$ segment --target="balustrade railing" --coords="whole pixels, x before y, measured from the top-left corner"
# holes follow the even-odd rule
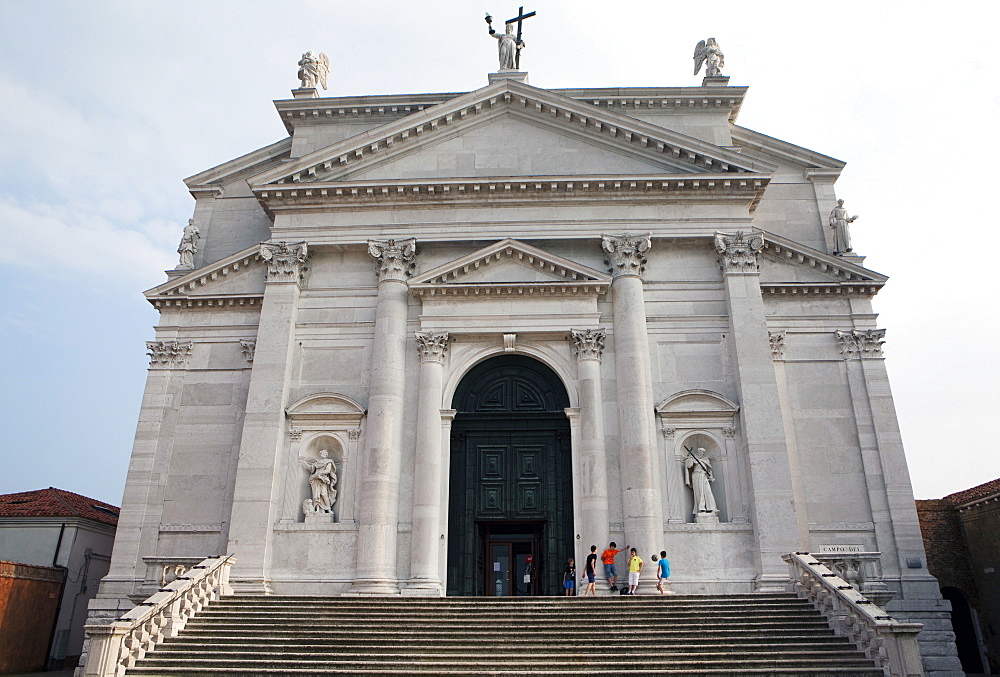
[[[825,616],[837,635],[845,637],[851,641],[883,670],[886,677],[922,677],[924,673],[916,637],[923,624],[898,621],[809,553],[792,553],[782,557],[789,566],[789,572],[796,594],[808,600]]]
[[[233,592],[229,584],[229,572],[234,560],[232,554],[203,560],[118,619],[107,625],[85,625],[89,643],[84,667],[76,671],[77,677],[123,677],[126,669],[132,666],[166,638],[175,637],[183,628],[187,621],[210,603]]]

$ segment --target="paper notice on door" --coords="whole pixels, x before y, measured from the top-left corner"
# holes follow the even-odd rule
[[[501,570],[501,566],[500,562],[494,562],[493,565],[493,569],[495,572],[499,572]]]
[[[531,577],[530,575],[524,575],[523,578],[523,582],[526,584],[530,583]]]

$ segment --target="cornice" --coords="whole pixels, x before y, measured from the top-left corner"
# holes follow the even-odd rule
[[[834,181],[847,164],[843,161],[808,149],[734,124],[731,129],[732,140],[734,144],[752,152],[761,153],[768,155],[778,160],[789,162],[803,166],[806,178],[822,177]]]
[[[318,180],[324,174],[342,175],[359,167],[366,157],[378,152],[393,151],[409,147],[425,135],[430,136],[450,126],[471,120],[500,108],[510,107],[525,114],[549,120],[578,131],[583,130],[662,158],[666,163],[678,163],[700,172],[709,170],[715,173],[771,173],[775,166],[752,160],[735,152],[634,118],[514,81],[506,80],[438,105],[316,151],[283,166],[260,174],[250,182],[255,189],[270,184],[300,183]]]
[[[184,181],[192,195],[197,198],[199,193],[211,191],[221,195],[221,188],[220,184],[241,173],[248,173],[262,163],[278,159],[284,156],[289,156],[292,148],[292,138],[286,138],[279,141],[187,178]]]
[[[770,174],[685,174],[576,176],[572,177],[558,176],[470,178],[381,181],[337,181],[297,184],[272,184],[254,188],[254,194],[270,213],[290,209],[313,208],[333,209],[339,207],[424,204],[434,204],[488,200],[530,201],[535,203],[539,200],[586,201],[626,198],[630,200],[648,200],[733,199],[747,203],[751,211],[758,204],[770,180]]]
[[[847,283],[883,286],[889,277],[838,257],[823,253],[767,231],[762,231],[764,238],[762,254],[772,259],[789,261],[810,267]],[[801,283],[810,286],[816,283]]]
[[[769,297],[796,298],[800,297],[845,296],[875,296],[885,283],[860,282],[854,283],[848,283],[834,282],[830,283],[800,282],[763,283],[760,284],[762,294]]]
[[[595,106],[609,109],[614,108],[624,111],[629,110],[637,112],[674,112],[687,114],[693,112],[711,111],[726,112],[730,122],[735,122],[748,87],[673,87],[671,88],[607,88],[585,89],[555,89],[547,90],[573,99],[590,103]]]

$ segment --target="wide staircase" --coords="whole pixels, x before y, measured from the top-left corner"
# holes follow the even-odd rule
[[[883,672],[846,640],[837,637],[809,603],[790,594],[749,594],[566,598],[330,598],[267,596],[231,596],[216,602],[193,618],[178,637],[167,640],[127,672],[128,676],[281,675],[589,675],[789,675],[810,676],[857,675],[881,677]]]

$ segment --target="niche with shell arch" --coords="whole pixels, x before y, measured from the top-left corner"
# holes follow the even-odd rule
[[[285,496],[282,507],[281,523],[308,522],[319,524],[328,524],[354,521],[358,449],[366,412],[362,406],[349,397],[336,393],[319,393],[301,398],[286,409],[288,432]],[[333,488],[336,492],[332,502],[332,513],[320,512],[309,517],[304,510],[304,502],[313,498],[308,463],[320,458],[324,449],[333,462],[337,479]]]
[[[686,447],[693,452],[700,447],[705,449],[715,481],[710,483],[718,512],[718,521],[744,523],[748,521],[748,510],[745,492],[745,468],[738,451],[736,423],[739,405],[722,395],[708,390],[693,389],[680,392],[665,399],[656,409],[664,439],[664,476],[667,498],[665,507],[668,523],[711,522],[716,520],[704,516],[700,518],[693,514],[693,490],[684,482],[690,471],[686,466],[689,457]]]

